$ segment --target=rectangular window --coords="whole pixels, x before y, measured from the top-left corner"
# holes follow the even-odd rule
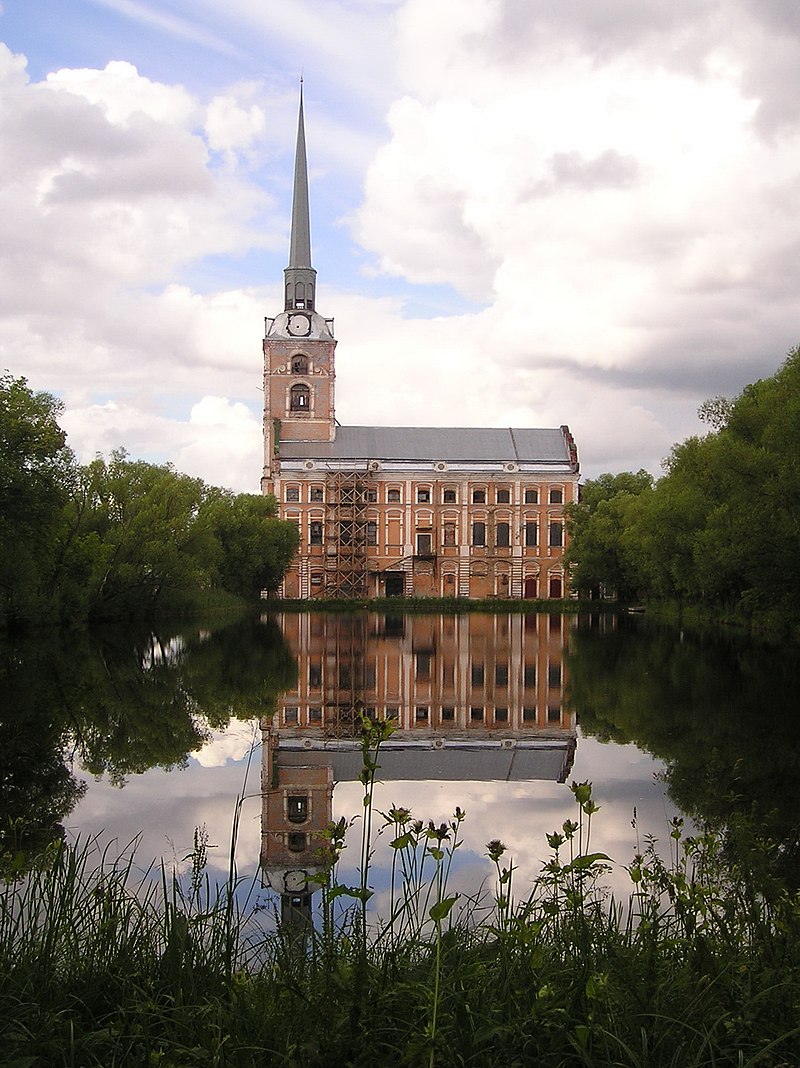
[[[563,547],[563,525],[558,522],[551,522],[549,525],[549,547]]]
[[[496,524],[496,547],[509,547],[510,543],[510,525],[506,522],[500,522]]]
[[[508,686],[508,679],[509,675],[508,666],[504,664],[498,664],[495,668],[495,682],[498,687],[504,688]]]
[[[560,488],[550,488],[549,495],[549,504],[563,504],[563,490]]]
[[[527,688],[535,688],[536,684],[536,665],[527,663],[524,666],[524,686]]]
[[[482,722],[484,717],[484,711],[483,707],[472,706],[470,710],[470,718],[472,722]]]
[[[421,652],[416,654],[415,677],[417,681],[430,681],[431,654]]]
[[[310,536],[309,540],[311,545],[323,545],[323,523],[318,521],[312,521],[310,524]]]
[[[417,533],[417,555],[424,556],[428,556],[432,554],[432,535],[429,533]]]
[[[560,688],[562,675],[560,663],[551,663],[548,668],[548,684],[549,688]]]
[[[523,707],[523,722],[536,722],[536,707]]]
[[[481,489],[477,489],[472,492],[472,503],[482,504],[486,503],[486,491]]]
[[[538,489],[526,489],[524,496],[524,504],[538,504],[539,498]]]
[[[400,489],[391,489],[391,488],[387,490],[387,501],[391,503],[396,503],[400,502],[401,498]]]
[[[478,686],[484,684],[484,665],[481,663],[473,663],[471,666],[471,679],[472,685]]]
[[[472,542],[473,546],[481,547],[486,545],[486,524],[481,521],[472,523]]]
[[[509,489],[500,489],[498,488],[496,492],[496,504],[506,504],[510,503],[510,493]]]
[[[525,547],[536,547],[538,544],[538,522],[534,521],[526,521],[524,526],[525,538]]]
[[[457,499],[456,491],[453,489],[445,489],[443,492],[443,503],[456,503]]]
[[[377,489],[368,489],[366,493],[366,498],[369,503],[377,503]]]
[[[443,544],[446,546],[456,546],[456,523],[445,523],[443,529]]]
[[[454,707],[450,706],[442,706],[442,720],[446,722],[453,721],[454,719]]]
[[[323,584],[323,573],[318,571],[311,572],[311,585],[315,587],[321,587]]]
[[[286,502],[299,502],[300,498],[300,491],[298,486],[288,486],[286,489]]]
[[[309,723],[320,723],[322,720],[322,711],[320,707],[309,707]]]
[[[323,488],[319,486],[312,486],[310,490],[310,502],[315,503],[322,502],[324,499],[324,495]]]
[[[377,539],[377,521],[369,520],[366,524],[366,544],[370,546],[376,546],[378,542]]]
[[[310,688],[315,688],[321,686],[322,674],[322,668],[320,662],[311,661],[309,664],[308,673],[308,683]]]
[[[430,503],[430,490],[427,488],[421,488],[417,490],[417,503]]]
[[[415,713],[415,718],[417,722],[424,721],[428,720],[429,710],[427,706],[416,706]]]
[[[498,707],[495,711],[495,722],[508,722],[508,708],[504,707]]]

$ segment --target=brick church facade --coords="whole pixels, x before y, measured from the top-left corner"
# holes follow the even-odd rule
[[[526,599],[560,599],[570,594],[562,557],[565,549],[564,506],[577,499],[579,475],[577,448],[568,428],[342,427],[334,419],[335,341],[333,320],[317,312],[316,271],[312,268],[305,133],[301,95],[295,166],[289,266],[285,269],[284,311],[264,323],[264,455],[262,492],[275,494],[282,518],[298,523],[301,546],[285,577],[281,592],[285,598],[368,598],[385,596]]]

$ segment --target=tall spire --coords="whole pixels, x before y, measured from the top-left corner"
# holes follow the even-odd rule
[[[286,296],[286,310],[297,308],[314,309],[315,272],[312,266],[311,257],[310,223],[307,161],[304,122],[303,95],[303,83],[301,77],[299,113],[295,160],[289,263],[285,270]]]
[[[295,161],[290,252],[288,267],[312,267],[311,256],[309,208],[307,163],[304,123],[303,96],[303,85],[301,77],[300,88],[300,99]]]

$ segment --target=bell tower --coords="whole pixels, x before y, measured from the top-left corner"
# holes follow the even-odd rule
[[[295,160],[289,262],[284,271],[284,310],[273,318],[265,318],[264,357],[264,455],[262,490],[271,490],[270,479],[279,472],[281,441],[332,441],[335,437],[334,392],[336,341],[333,334],[333,319],[325,319],[316,311],[316,272],[312,266],[311,253],[309,199],[302,83],[301,79],[299,114]]]

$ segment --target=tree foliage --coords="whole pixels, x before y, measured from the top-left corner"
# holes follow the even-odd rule
[[[800,349],[795,349],[774,376],[747,386],[736,399],[714,398],[703,405],[699,414],[714,428],[706,435],[692,437],[674,447],[665,464],[665,475],[650,488],[643,473],[604,476],[584,487],[582,501],[569,509],[572,540],[568,555],[576,588],[587,592],[602,586],[624,597],[667,598],[707,605],[714,610],[772,616],[776,621],[797,620],[800,597],[800,384]]]
[[[66,445],[66,436],[57,422],[62,405],[48,393],[30,391],[25,380],[6,374],[0,377],[0,599],[0,620],[28,621],[37,618],[46,607],[51,590],[54,555],[75,467],[74,458]]]
[[[66,445],[66,436],[57,423],[62,406],[49,394],[31,392],[24,379],[0,378],[0,625],[42,621],[80,623],[92,619],[124,619],[149,617],[167,596],[217,586],[249,599],[276,588],[297,547],[297,526],[277,519],[275,499],[227,492],[176,471],[173,467],[131,460],[122,448],[80,467]]]

